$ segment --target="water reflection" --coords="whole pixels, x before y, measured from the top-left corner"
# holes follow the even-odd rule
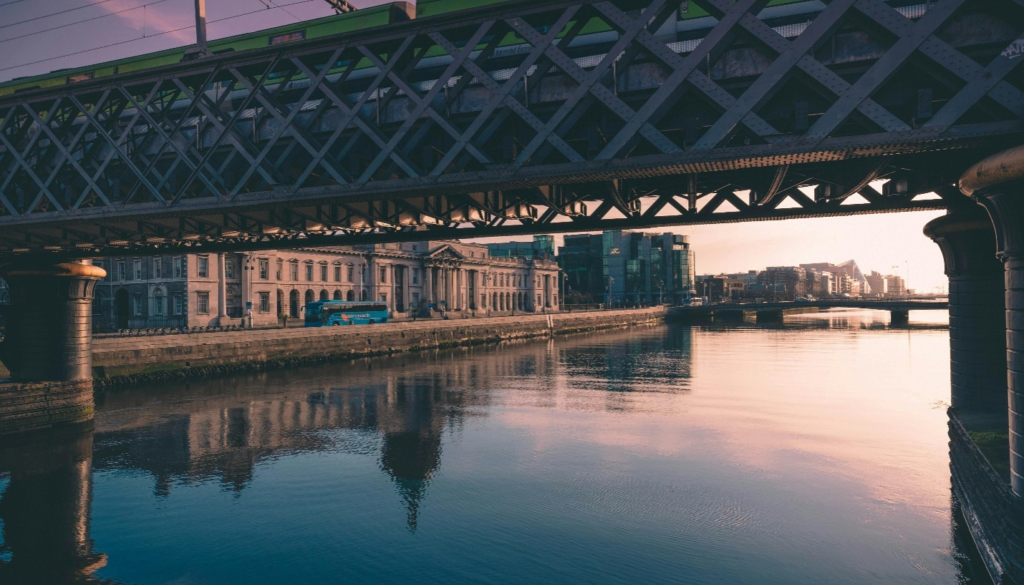
[[[805,359],[812,347],[831,381],[851,379],[835,365],[849,359],[848,331],[812,339],[797,325],[779,329],[663,327],[420,356],[401,356],[314,369],[108,393],[99,402],[95,432],[63,446],[41,445],[30,455],[0,454],[0,583],[74,583],[112,577],[129,582],[263,582],[345,580],[395,582],[522,581],[631,582],[763,583],[884,582],[972,582],[962,527],[932,477],[919,469],[922,451],[915,446],[874,469],[880,454],[864,439],[897,428],[877,411],[891,409],[895,419],[906,418],[904,403],[882,404],[891,389],[865,389],[864,405],[851,401],[841,410],[825,385],[802,394],[789,389],[823,377]],[[97,539],[111,559],[93,551],[89,515],[94,508],[105,527]],[[931,526],[945,522],[936,552]],[[857,446],[845,449],[838,439],[846,432]],[[892,470],[910,460],[908,479]],[[884,356],[900,346],[888,344],[874,350]],[[907,423],[908,437],[921,430]]]
[[[106,565],[107,556],[94,551],[90,533],[90,510],[92,499],[92,433],[77,430],[34,437],[30,444],[0,448],[0,583],[72,583],[95,582],[91,577],[99,569]]]

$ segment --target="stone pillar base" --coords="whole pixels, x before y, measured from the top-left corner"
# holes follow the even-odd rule
[[[93,391],[92,378],[84,380],[28,383],[0,383],[0,436],[46,430],[55,428],[82,424],[92,420],[94,408]]]

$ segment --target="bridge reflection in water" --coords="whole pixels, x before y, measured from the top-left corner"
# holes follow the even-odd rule
[[[670,387],[681,393],[689,393],[696,329],[672,327],[653,335],[630,333],[601,335],[602,344],[590,343],[590,337],[547,343],[532,342],[498,351],[477,349],[476,360],[455,353],[423,358],[408,356],[361,361],[345,367],[299,377],[292,373],[269,373],[181,387],[151,388],[106,394],[98,405],[95,431],[52,439],[48,444],[0,450],[0,583],[43,582],[62,583],[103,582],[92,575],[106,564],[105,552],[93,550],[90,527],[94,474],[128,472],[151,479],[156,498],[188,497],[177,493],[188,486],[219,484],[224,491],[238,495],[258,484],[257,471],[262,462],[328,450],[376,459],[380,470],[395,487],[408,531],[416,531],[435,476],[441,469],[445,434],[458,433],[500,407],[521,406],[546,409],[571,403],[575,392],[602,390],[605,403],[588,402],[579,408],[622,412],[638,408],[637,395]],[[951,528],[952,554],[968,572],[979,563],[971,550],[958,548],[971,543],[963,522],[957,521],[955,498]],[[487,389],[512,383],[517,390],[514,405],[504,404]],[[323,376],[323,372],[344,372],[344,379]]]

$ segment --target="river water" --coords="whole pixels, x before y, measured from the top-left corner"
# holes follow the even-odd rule
[[[412,356],[403,356],[197,383],[109,392],[98,398],[95,433],[0,458],[0,583],[90,582],[155,584],[286,583],[735,583],[739,584],[974,583],[951,502],[946,407],[949,399],[948,330],[912,323],[911,329],[889,330],[885,313],[841,311],[787,318],[785,325],[661,326]]]

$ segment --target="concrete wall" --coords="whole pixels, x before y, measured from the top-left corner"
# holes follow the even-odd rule
[[[663,320],[664,308],[542,315],[524,315],[513,318],[485,318],[417,321],[361,326],[249,330],[233,332],[95,339],[93,349],[93,366],[98,375],[109,377],[151,373],[188,367],[212,366],[320,356],[342,356],[478,343],[605,328]]]

